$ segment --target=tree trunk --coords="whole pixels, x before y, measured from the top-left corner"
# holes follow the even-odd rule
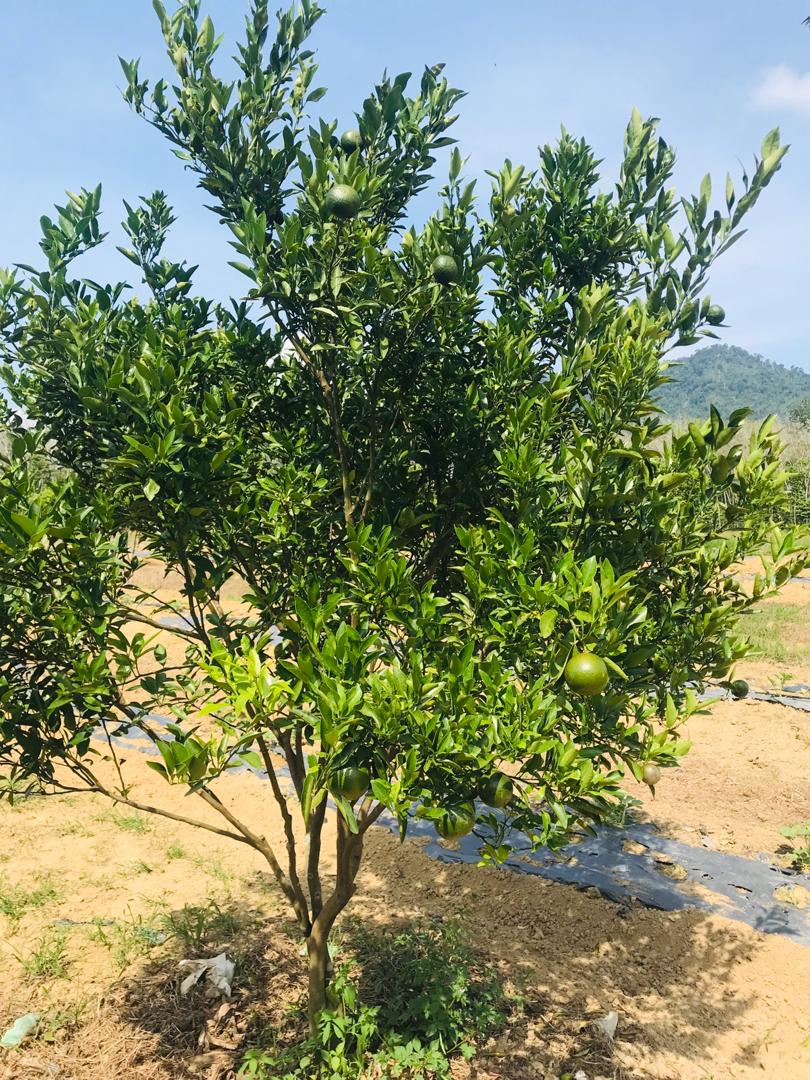
[[[316,1036],[318,1029],[318,1019],[320,1014],[326,1006],[326,991],[328,960],[328,934],[324,932],[322,926],[315,925],[307,941],[308,963],[308,1014],[310,1033]]]
[[[307,940],[309,983],[308,1015],[310,1031],[313,1035],[317,1033],[319,1015],[326,1006],[326,989],[329,972],[328,940],[336,919],[350,901],[355,891],[355,881],[362,857],[363,843],[363,832],[378,815],[381,809],[374,815],[367,815],[358,834],[351,834],[343,817],[338,815],[336,853],[337,859],[335,887],[312,924]]]

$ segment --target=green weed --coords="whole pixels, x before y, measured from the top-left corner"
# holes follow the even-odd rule
[[[752,610],[742,621],[740,629],[750,641],[757,656],[778,663],[803,663],[810,660],[810,648],[796,639],[795,631],[804,627],[806,623],[806,612],[800,605],[785,603],[768,603]]]
[[[78,1029],[89,1004],[88,999],[80,1002],[69,1004],[45,1014],[40,1020],[37,1031],[37,1037],[46,1042],[54,1042],[59,1038]]]
[[[97,922],[90,933],[90,938],[108,949],[119,971],[123,971],[138,957],[147,953],[157,945],[166,940],[167,934],[159,928],[160,918],[156,912],[149,915],[138,915],[125,920],[117,921],[111,925]]]
[[[124,865],[121,870],[129,876],[134,876],[142,874],[149,874],[153,873],[154,868],[143,860],[135,860]]]
[[[203,871],[221,882],[227,882],[233,879],[233,874],[223,866],[219,861],[208,858],[200,857],[195,857],[191,860],[193,864]]]
[[[800,841],[792,844],[791,865],[797,870],[804,873],[810,872],[810,821],[792,826],[785,827],[780,830],[781,835],[793,841]]]
[[[16,954],[26,978],[30,980],[63,978],[67,975],[69,963],[66,953],[67,932],[63,930],[51,929],[40,937],[27,956]]]
[[[50,903],[61,899],[61,894],[49,880],[43,879],[40,883],[30,888],[10,884],[0,881],[0,912],[14,922],[18,922],[28,909],[40,908]]]
[[[352,941],[356,961],[339,967],[329,986],[329,1007],[322,1013],[318,1035],[286,1050],[251,1049],[245,1056],[239,1076],[266,1080],[275,1077],[297,1080],[316,1075],[327,1080],[353,1080],[360,1075],[449,1078],[453,1057],[473,1058],[477,1045],[500,1027],[518,1000],[507,997],[493,973],[482,969],[455,923],[438,926],[418,925],[398,935],[378,935],[356,927]],[[359,968],[359,978],[351,977]]]
[[[115,825],[124,831],[142,834],[149,832],[152,827],[151,823],[139,812],[134,812],[130,814],[123,813],[116,810],[112,810],[99,815],[98,820],[102,822],[109,822]]]
[[[214,900],[209,900],[203,905],[186,905],[181,909],[159,916],[159,924],[166,934],[177,938],[187,950],[198,950],[206,943],[232,938],[245,927],[245,921],[233,913],[224,909]]]

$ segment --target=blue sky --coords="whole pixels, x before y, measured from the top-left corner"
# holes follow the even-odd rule
[[[681,0],[676,4],[654,4],[647,0],[549,2],[545,0],[376,0],[327,0],[328,13],[315,34],[321,67],[318,81],[331,88],[316,108],[345,126],[382,69],[419,72],[425,63],[444,61],[451,81],[468,91],[455,132],[474,176],[508,158],[533,164],[537,145],[556,138],[561,123],[577,135],[584,135],[604,159],[607,182],[613,178],[630,107],[663,118],[662,132],[679,153],[678,184],[691,189],[710,170],[720,191],[727,169],[739,176],[740,162],[750,163],[765,131],[778,124],[793,149],[752,217],[748,234],[716,267],[711,292],[726,308],[730,325],[723,338],[782,362],[810,369],[810,261],[810,30],[800,24],[810,12],[810,0],[784,0],[769,6],[758,0]],[[241,292],[244,280],[225,265],[231,255],[224,230],[203,207],[203,196],[157,134],[130,112],[118,93],[123,80],[116,56],[142,56],[144,73],[164,74],[162,44],[150,0],[32,0],[27,4],[4,4],[0,26],[0,119],[6,147],[0,177],[0,265],[37,260],[38,219],[67,189],[104,183],[105,226],[113,233],[105,251],[93,255],[83,268],[95,277],[127,277],[127,265],[118,255],[120,203],[162,186],[179,213],[169,253],[200,263],[199,286],[215,296]],[[202,0],[218,28],[232,40],[242,24],[242,0]]]

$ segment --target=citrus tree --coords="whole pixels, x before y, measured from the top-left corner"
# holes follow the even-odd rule
[[[783,499],[778,439],[766,421],[744,449],[736,437],[746,411],[712,416],[672,436],[653,403],[671,347],[693,343],[725,319],[705,291],[710,264],[740,236],[740,224],[783,160],[777,131],[767,136],[753,170],[714,207],[708,177],[696,197],[679,199],[670,186],[675,156],[650,121],[632,113],[617,184],[604,193],[591,149],[566,133],[529,169],[508,162],[492,172],[489,199],[479,199],[449,134],[460,97],[438,66],[380,81],[347,124],[308,118],[322,94],[307,37],[323,12],[313,1],[279,15],[273,32],[265,0],[252,0],[232,82],[216,74],[217,35],[195,0],[169,14],[155,1],[174,74],[152,84],[127,60],[125,97],[193,171],[233,242],[246,295],[223,304],[196,295],[192,268],[163,254],[173,215],[160,191],[126,208],[123,254],[141,282],[102,284],[80,277],[76,260],[102,241],[99,189],[79,191],[42,222],[41,264],[2,272],[0,327],[11,436],[0,474],[0,751],[10,791],[35,782],[48,790],[86,790],[210,830],[252,847],[266,860],[293,908],[308,949],[311,1022],[324,1006],[330,930],[355,891],[366,831],[387,810],[404,836],[415,813],[448,839],[476,830],[484,860],[504,860],[515,834],[535,845],[560,846],[575,828],[610,817],[627,773],[654,785],[688,748],[678,733],[706,679],[725,680],[747,645],[734,634],[738,613],[785,581],[806,559],[803,537],[770,524]],[[115,735],[132,727],[153,743],[152,768],[208,809],[201,816],[143,803],[120,758]],[[287,843],[279,849],[244,822],[218,781],[242,763],[264,770]],[[422,226],[407,216],[441,156],[450,172]],[[179,575],[181,601],[145,587],[144,561]],[[734,562],[763,551],[763,569],[747,594],[729,573]],[[321,853],[334,814],[334,853]],[[235,605],[223,597],[238,584],[244,599]]]

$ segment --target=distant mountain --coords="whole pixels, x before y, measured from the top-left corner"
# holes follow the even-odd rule
[[[674,380],[659,390],[658,402],[670,416],[683,418],[707,415],[711,403],[725,416],[734,409],[746,406],[752,409],[754,417],[763,417],[773,412],[787,418],[791,406],[802,398],[810,397],[810,373],[795,367],[789,368],[735,346],[716,344],[698,350],[667,372]]]

